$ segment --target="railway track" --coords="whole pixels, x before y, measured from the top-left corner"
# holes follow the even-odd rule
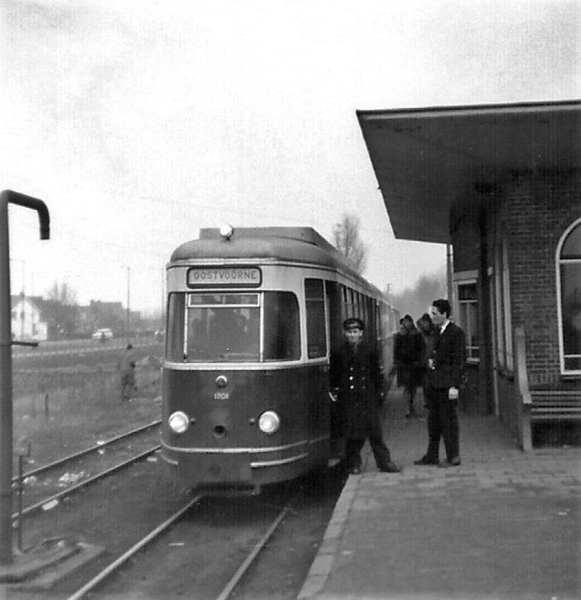
[[[273,600],[293,600],[304,582],[342,483],[335,478],[319,476],[308,481],[299,480],[267,489],[260,496],[228,497],[209,497],[174,486],[159,461],[141,461],[127,474],[121,472],[92,487],[90,493],[77,494],[40,518],[31,518],[25,527],[26,547],[38,547],[42,540],[58,539],[64,535],[70,540],[80,540],[103,550],[99,557],[60,579],[55,568],[55,585],[44,597],[56,599],[89,597],[96,600],[113,600],[121,597],[213,600],[269,598]],[[25,598],[26,583],[15,587],[15,598]]]
[[[19,510],[12,515],[13,521],[41,510],[53,507],[64,498],[151,455],[160,449],[160,445],[148,443],[148,447],[135,453],[133,446],[121,447],[130,441],[134,443],[137,437],[150,432],[161,423],[160,419],[133,429],[80,451],[39,467],[13,478],[13,485],[19,492]],[[77,472],[75,477],[66,477],[67,472],[57,479],[57,475],[66,467]],[[125,456],[123,460],[111,464],[118,454]],[[58,492],[49,493],[60,487],[65,487]],[[101,469],[92,476],[88,473]],[[23,497],[28,505],[23,506]],[[107,454],[106,461],[102,458]],[[142,441],[138,446],[144,446]],[[104,461],[106,466],[101,466]]]
[[[204,498],[203,494],[198,494],[163,523],[154,529],[136,543],[121,556],[104,568],[89,581],[69,597],[68,600],[80,600],[90,593],[92,598],[100,597],[98,587],[102,585],[120,569],[130,562],[134,563],[140,553],[147,547],[169,531],[179,520]],[[238,564],[231,575],[227,573],[222,574],[222,581],[220,585],[220,590],[206,597],[216,600],[228,600],[236,589],[240,582],[253,566],[259,554],[267,545],[285,518],[291,510],[294,502],[294,497],[271,519],[258,540],[245,555],[244,559]],[[102,597],[109,597],[106,591]]]

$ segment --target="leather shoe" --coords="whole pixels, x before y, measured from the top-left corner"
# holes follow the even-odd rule
[[[385,465],[378,470],[381,472],[393,473],[397,473],[401,472],[401,468],[399,467],[395,464],[391,462],[390,462]]]
[[[460,458],[456,457],[450,461],[447,460],[437,465],[441,468],[447,468],[460,466],[461,462]]]
[[[432,460],[425,456],[420,459],[414,461],[414,464],[419,465],[426,465],[435,466],[439,465],[439,461],[438,459]]]

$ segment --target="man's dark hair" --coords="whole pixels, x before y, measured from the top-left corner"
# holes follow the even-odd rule
[[[129,350],[133,349],[133,345],[132,344],[128,344],[126,348],[128,350]]]
[[[449,318],[452,312],[451,306],[448,300],[444,299],[437,299],[432,302],[432,306],[434,306],[441,314],[445,314]]]

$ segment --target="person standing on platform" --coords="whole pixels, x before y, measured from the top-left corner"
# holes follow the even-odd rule
[[[430,309],[430,317],[438,330],[432,354],[428,359],[428,365],[426,385],[429,391],[430,407],[428,418],[429,444],[426,454],[414,463],[420,465],[437,465],[441,467],[458,467],[461,463],[459,444],[459,425],[457,409],[458,398],[466,363],[465,335],[462,329],[450,321],[451,306],[447,299],[439,299],[434,301]],[[447,460],[439,464],[439,442],[443,437]]]
[[[404,393],[407,404],[407,410],[406,417],[416,417],[415,403],[415,399],[417,388],[422,384],[422,378],[424,362],[424,345],[422,337],[420,333],[415,326],[411,315],[405,315],[401,321],[402,326],[402,330],[396,335],[394,343],[394,364],[397,370],[398,385],[404,388]]]
[[[430,388],[427,387],[427,380],[428,358],[432,356],[435,344],[438,334],[438,330],[432,321],[428,313],[424,313],[416,322],[416,326],[423,339],[424,345],[424,358],[421,376],[422,385],[424,397],[424,408],[430,410]]]
[[[339,408],[342,414],[345,439],[345,466],[351,474],[361,473],[361,458],[360,454],[366,439],[369,440],[378,469],[382,472],[401,472],[400,468],[391,461],[390,453],[383,439],[381,423],[382,386],[383,382],[378,353],[363,340],[364,324],[360,318],[347,318],[343,324],[345,341],[340,350],[331,356],[331,369],[330,373],[331,385],[338,399]]]

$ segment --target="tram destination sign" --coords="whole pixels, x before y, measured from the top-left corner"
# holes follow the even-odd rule
[[[239,267],[194,267],[189,269],[187,273],[187,284],[189,288],[228,287],[259,287],[262,282],[262,274],[260,269],[256,267]]]

